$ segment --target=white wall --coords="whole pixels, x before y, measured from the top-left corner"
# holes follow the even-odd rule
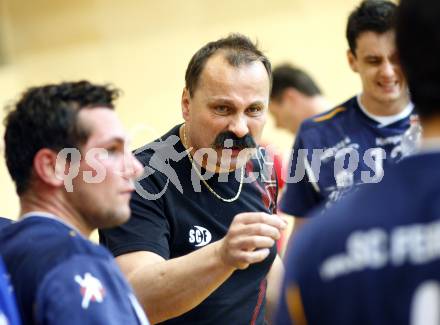
[[[134,136],[134,146],[138,146],[157,137],[181,120],[180,111],[180,98],[186,65],[193,53],[205,43],[233,32],[241,32],[257,40],[274,64],[290,61],[308,70],[321,86],[330,101],[336,105],[361,89],[358,79],[349,69],[344,55],[347,47],[344,34],[345,25],[348,14],[358,2],[353,0],[275,0],[271,1],[255,0],[173,0],[152,1],[130,0],[84,0],[68,1],[46,0],[0,0],[0,31],[8,64],[0,67],[0,106],[6,104],[8,100],[13,99],[28,86],[63,80],[86,79],[97,82],[111,82],[125,90],[117,109],[127,128]],[[0,165],[0,215],[16,218],[18,214],[18,201],[2,158]],[[268,141],[277,143],[282,150],[288,150],[292,140],[288,134],[274,129],[270,120],[263,136]],[[3,135],[3,125],[0,130]]]

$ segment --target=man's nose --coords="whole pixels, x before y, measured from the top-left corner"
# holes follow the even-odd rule
[[[228,130],[234,133],[237,137],[241,138],[245,136],[245,135],[249,133],[248,121],[246,116],[242,115],[239,115],[234,117],[231,121],[229,125]]]

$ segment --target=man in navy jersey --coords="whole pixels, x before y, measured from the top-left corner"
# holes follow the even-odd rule
[[[387,177],[379,184],[366,186],[324,212],[323,217],[312,219],[298,234],[288,255],[286,275],[276,324],[380,324],[425,325],[438,324],[440,317],[440,252],[439,247],[440,217],[440,63],[438,59],[440,55],[440,3],[436,0],[402,0],[397,15],[396,41],[402,67],[407,78],[413,102],[417,108],[423,129],[423,138],[420,152],[403,160],[388,171]]]
[[[388,164],[398,161],[404,156],[410,153],[412,147],[402,145],[402,135],[409,129],[413,107],[409,100],[407,84],[400,68],[394,43],[395,34],[393,26],[393,19],[397,6],[390,1],[365,0],[349,16],[346,32],[349,48],[347,52],[348,61],[352,70],[359,74],[362,84],[362,92],[344,103],[329,111],[306,120],[301,126],[294,144],[289,174],[286,180],[287,185],[279,208],[285,213],[294,216],[297,230],[305,221],[307,214],[314,208],[325,202],[326,208],[363,184],[381,182]]]
[[[233,35],[207,44],[194,54],[187,68],[181,103],[185,124],[177,125],[158,140],[139,149],[136,155],[144,165],[144,175],[131,199],[132,216],[129,222],[115,229],[100,232],[101,239],[111,250],[132,284],[153,323],[176,324],[265,324],[266,299],[273,296],[278,283],[276,278],[267,277],[270,269],[274,272],[282,265],[276,254],[275,243],[286,223],[275,214],[277,188],[272,166],[263,151],[256,147],[265,124],[269,99],[271,68],[268,60],[249,39],[241,35]]]
[[[18,221],[0,230],[0,254],[3,258],[15,292],[22,321],[27,324],[148,324],[147,319],[128,284],[108,251],[88,240],[90,233],[98,227],[111,227],[126,221],[130,215],[129,200],[134,187],[134,178],[141,174],[141,165],[126,148],[126,135],[113,109],[113,101],[118,95],[117,90],[104,86],[95,85],[84,81],[42,86],[28,89],[11,109],[5,120],[5,153],[8,170],[15,183],[21,206],[20,217]]]

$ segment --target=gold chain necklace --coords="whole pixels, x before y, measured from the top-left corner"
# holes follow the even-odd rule
[[[187,154],[192,166],[200,180],[201,180],[206,187],[214,196],[223,201],[229,203],[236,201],[239,197],[241,193],[243,185],[244,177],[244,172],[245,168],[241,166],[241,173],[239,187],[237,192],[235,196],[231,198],[225,198],[221,196],[216,192],[214,191],[203,177],[195,164],[193,159],[190,153],[190,151],[191,150],[187,150]],[[184,147],[188,145],[188,149],[189,149],[189,145],[187,140],[185,124],[182,126],[183,130],[183,142]]]

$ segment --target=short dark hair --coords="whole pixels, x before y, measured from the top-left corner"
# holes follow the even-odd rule
[[[440,2],[437,0],[402,0],[398,9],[396,35],[396,39],[401,65],[407,79],[410,91],[411,97],[421,118],[429,117],[440,114],[440,24],[439,18],[440,16]]]
[[[397,5],[389,1],[377,0],[363,0],[360,5],[353,10],[349,16],[346,31],[346,37],[351,51],[355,56],[356,42],[361,33],[368,31],[377,32],[375,33],[382,34],[395,28],[394,21]]]
[[[4,134],[6,163],[10,174],[16,185],[16,190],[19,195],[23,194],[28,188],[32,170],[34,156],[41,148],[48,148],[58,152],[64,148],[78,148],[82,144],[86,143],[89,136],[89,130],[84,129],[78,122],[78,112],[84,108],[105,107],[113,110],[113,101],[119,96],[119,91],[107,85],[95,85],[87,81],[78,82],[66,82],[30,88],[26,90],[16,104],[8,107],[9,111],[4,121],[6,130]]]
[[[310,97],[320,95],[322,94],[321,90],[312,78],[305,71],[293,66],[289,64],[283,64],[274,68],[272,75],[272,84],[271,99],[275,99],[280,97],[283,92],[286,88],[294,88],[303,94]]]
[[[253,43],[248,37],[240,34],[232,34],[225,38],[222,38],[216,41],[210,42],[205,45],[194,54],[190,61],[186,70],[185,79],[185,85],[192,97],[197,87],[200,76],[207,61],[213,54],[220,50],[224,50],[226,60],[231,66],[236,67],[256,61],[262,62],[268,74],[269,78],[271,78],[271,64],[268,58],[258,49],[258,45]]]

